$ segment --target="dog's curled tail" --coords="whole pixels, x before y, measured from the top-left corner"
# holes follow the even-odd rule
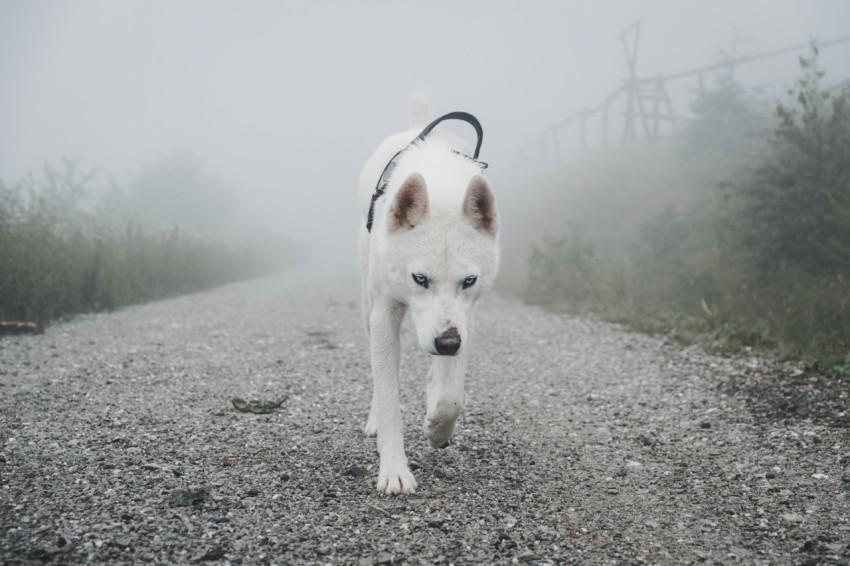
[[[431,113],[429,101],[425,93],[420,91],[413,95],[411,102],[411,129],[421,129],[428,125],[431,120]]]

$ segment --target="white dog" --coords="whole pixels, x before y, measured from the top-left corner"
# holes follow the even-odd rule
[[[364,432],[371,436],[376,435],[380,461],[377,489],[381,494],[413,494],[417,484],[409,468],[405,452],[399,394],[400,325],[409,308],[420,348],[434,356],[427,377],[427,409],[423,428],[432,447],[448,446],[463,405],[465,367],[473,329],[472,306],[492,286],[499,264],[498,230],[499,222],[493,193],[481,170],[487,166],[476,159],[481,140],[481,127],[473,116],[456,112],[435,121],[417,138],[418,130],[394,135],[383,142],[364,167],[359,180],[363,219],[359,241],[362,282],[362,304],[366,330],[371,342],[371,360],[374,386],[370,412]],[[442,119],[459,118],[474,125],[479,136],[474,158],[458,152],[458,141],[452,137],[429,132]]]

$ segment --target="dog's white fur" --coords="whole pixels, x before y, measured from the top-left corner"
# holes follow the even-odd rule
[[[372,232],[366,231],[365,220],[374,188],[386,164],[419,133],[417,129],[391,136],[382,143],[365,165],[360,176],[360,199],[363,207],[359,242],[362,284],[362,305],[366,331],[370,338],[374,389],[365,434],[376,435],[380,461],[377,489],[382,494],[413,494],[417,484],[409,468],[404,448],[403,427],[399,397],[399,331],[406,312],[410,309],[419,346],[434,357],[427,375],[427,406],[424,426],[426,435],[433,448],[448,445],[463,405],[465,367],[472,334],[472,305],[492,286],[499,264],[498,219],[493,194],[477,163],[452,153],[452,149],[465,150],[457,139],[435,132],[400,155],[385,192],[376,202]],[[451,335],[460,337],[460,348],[455,355],[437,355],[436,339]],[[428,277],[428,288],[414,282],[413,273]],[[464,289],[463,281],[471,276],[478,277],[474,285]]]

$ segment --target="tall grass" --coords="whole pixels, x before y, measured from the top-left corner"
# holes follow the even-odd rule
[[[0,319],[46,322],[78,313],[113,309],[126,305],[199,290],[259,275],[269,271],[270,265],[260,247],[245,245],[235,246],[195,236],[176,226],[166,230],[147,228],[126,217],[120,221],[89,195],[92,176],[81,173],[74,162],[66,161],[60,170],[46,165],[41,180],[31,176],[11,185],[0,182]]]

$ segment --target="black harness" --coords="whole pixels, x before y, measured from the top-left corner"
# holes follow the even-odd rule
[[[371,200],[366,223],[367,232],[371,232],[376,201],[384,194],[393,170],[395,169],[397,160],[401,154],[411,147],[424,140],[438,124],[446,120],[453,119],[460,120],[468,123],[475,129],[477,136],[477,141],[473,157],[456,150],[450,150],[455,154],[474,161],[482,170],[487,168],[488,164],[478,160],[479,154],[483,139],[483,130],[479,121],[472,115],[466,112],[456,111],[439,117],[426,126],[419,135],[406,146],[395,154],[385,167],[377,182]]]

